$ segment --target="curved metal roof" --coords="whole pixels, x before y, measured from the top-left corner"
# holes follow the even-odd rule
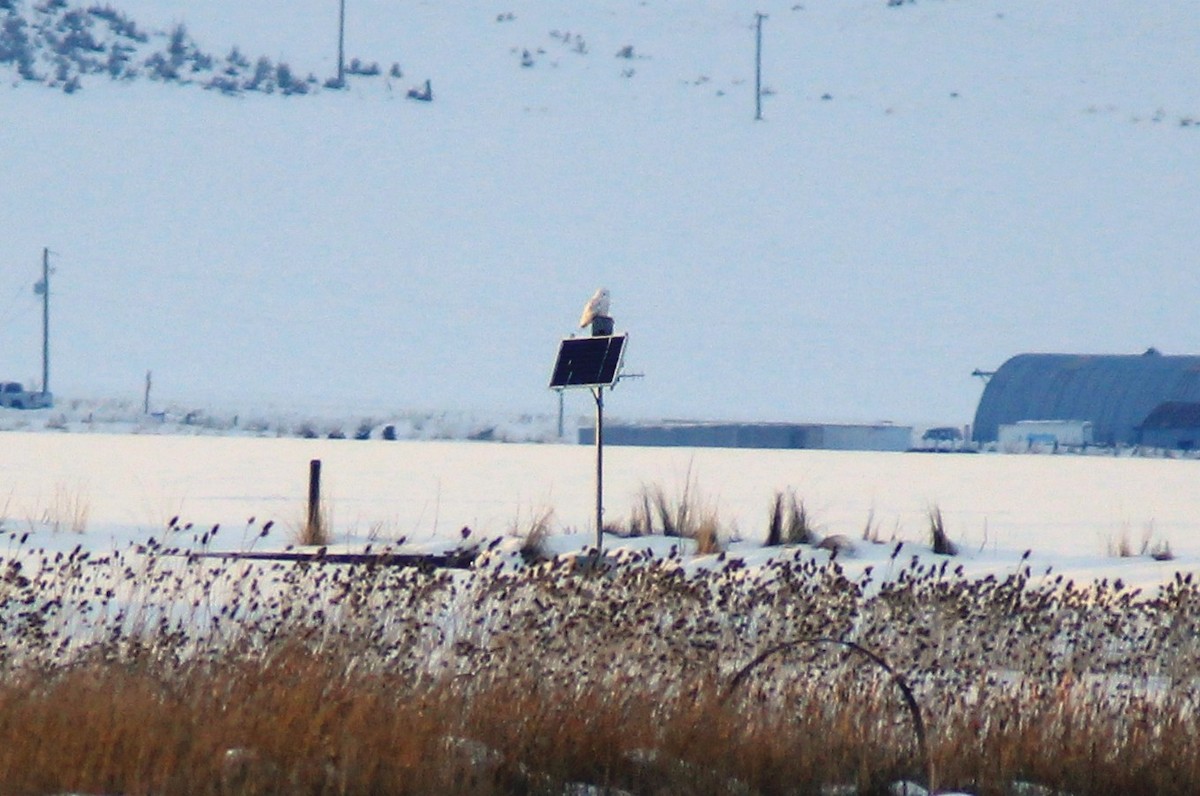
[[[973,430],[974,440],[981,442],[996,441],[999,425],[1015,423],[1022,420],[1086,420],[1092,422],[1095,442],[1107,444],[1133,444],[1137,436],[1135,430],[1158,405],[1167,401],[1200,402],[1200,356],[1163,356],[1152,349],[1143,355],[1024,354],[1012,357],[999,368],[987,383],[976,412]]]

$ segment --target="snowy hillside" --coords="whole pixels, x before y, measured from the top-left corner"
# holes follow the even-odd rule
[[[336,73],[337,2],[131,0],[110,6],[147,38],[129,43],[134,66],[171,49],[171,31],[186,30],[186,51],[212,55],[216,75],[235,46],[249,64],[283,64],[312,90],[303,96],[203,89],[209,74],[168,81],[82,73],[71,95],[46,61],[34,65],[44,80],[23,80],[18,62],[0,65],[5,233],[0,240],[0,377],[25,380],[40,372],[40,308],[31,292],[45,245],[53,250],[53,390],[61,396],[140,398],[145,371],[154,370],[156,396],[195,405],[274,405],[362,412],[405,409],[552,414],[557,400],[545,387],[555,348],[596,286],[610,287],[618,326],[632,334],[627,367],[647,376],[614,392],[609,411],[621,416],[969,423],[981,386],[968,375],[1024,350],[1184,353],[1199,348],[1188,306],[1200,283],[1191,262],[1200,243],[1193,176],[1200,147],[1200,21],[1189,4],[1015,0],[835,0],[686,4],[644,0],[573,6],[549,2],[347,2],[346,57],[381,65],[380,76],[350,76],[345,91],[324,87]],[[764,11],[764,121],[754,122],[754,11]],[[6,0],[0,14],[31,20],[56,3]],[[412,102],[405,93],[429,79],[434,102]],[[587,413],[590,398],[571,395],[568,413]],[[93,33],[111,46],[112,28],[96,23]]]

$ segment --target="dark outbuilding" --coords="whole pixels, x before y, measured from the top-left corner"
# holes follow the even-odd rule
[[[973,428],[973,440],[982,443],[997,441],[999,426],[1026,420],[1091,421],[1095,443],[1106,445],[1152,445],[1156,447],[1189,448],[1200,442],[1200,430],[1192,426],[1197,417],[1187,407],[1200,405],[1200,356],[1166,356],[1152,349],[1141,355],[1023,354],[1008,359],[990,378],[978,405]]]

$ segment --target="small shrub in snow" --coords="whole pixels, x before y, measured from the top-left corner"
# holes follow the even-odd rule
[[[528,564],[546,560],[551,557],[547,545],[547,540],[551,533],[554,514],[553,509],[548,508],[532,516],[525,527],[521,527],[519,520],[510,527],[510,534],[521,539],[520,555]]]
[[[243,55],[238,47],[235,45],[225,57],[226,69],[226,74],[235,74],[239,73],[243,70],[248,69],[250,65],[250,61]]]
[[[144,62],[148,77],[166,82],[175,81],[179,79],[179,72],[177,67],[172,64],[169,58],[160,53],[154,53]]]
[[[381,70],[377,62],[372,62],[368,64],[363,63],[357,58],[352,58],[349,65],[346,70],[348,73],[361,76],[377,76],[381,74]]]
[[[207,89],[217,90],[227,95],[236,95],[241,93],[241,85],[237,79],[223,74],[213,76],[208,82],[203,85]]]
[[[1157,561],[1171,561],[1175,559],[1175,556],[1171,549],[1170,543],[1164,540],[1156,542],[1150,547],[1149,552],[1150,557]]]
[[[777,491],[773,500],[770,520],[768,528],[767,546],[774,546],[782,544],[815,544],[818,540],[817,535],[812,525],[812,521],[804,501],[798,498],[794,490],[790,490],[785,498],[783,491]]]
[[[87,11],[92,17],[104,20],[113,32],[120,36],[144,43],[149,39],[148,35],[138,29],[135,23],[120,12],[114,9],[109,5],[103,6],[91,6]]]
[[[104,69],[112,79],[129,78],[135,74],[130,68],[132,48],[115,42],[110,48]]]
[[[275,70],[270,60],[263,55],[256,62],[252,76],[245,85],[246,90],[260,91],[266,93],[271,93],[274,89]]]
[[[309,89],[307,82],[296,78],[290,67],[285,63],[280,62],[277,66],[275,72],[275,82],[280,91],[285,95],[306,94]]]
[[[783,526],[784,496],[781,491],[777,491],[773,501],[766,542],[765,546],[778,546],[782,544],[783,540],[783,536],[782,532]]]
[[[35,80],[39,79],[34,69],[35,53],[26,30],[27,24],[21,16],[9,15],[4,20],[0,28],[0,63],[11,63],[16,65],[18,72],[22,79],[29,80]]]
[[[939,508],[935,507],[929,511],[929,518],[932,550],[935,554],[953,556],[958,554],[957,546],[950,540],[946,533],[942,514]]]
[[[410,89],[407,93],[407,98],[426,102],[431,102],[433,97],[431,85],[431,81],[427,79],[423,87],[415,87]]]

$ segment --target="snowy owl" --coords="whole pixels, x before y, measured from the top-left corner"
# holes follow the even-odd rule
[[[589,324],[597,317],[608,317],[610,302],[610,296],[609,291],[605,288],[600,288],[584,306],[579,325],[581,329]]]

